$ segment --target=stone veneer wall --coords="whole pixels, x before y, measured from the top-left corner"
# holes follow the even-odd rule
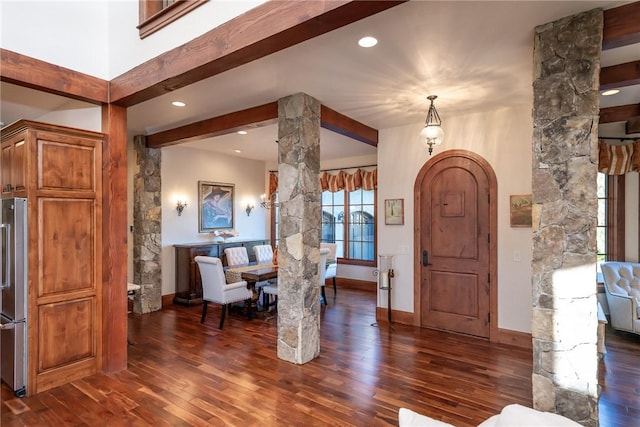
[[[141,285],[141,289],[136,294],[134,301],[134,313],[147,313],[162,309],[161,249],[161,150],[147,148],[144,136],[134,136],[134,145],[138,170],[134,177],[133,236],[134,268],[134,283]]]
[[[278,334],[277,353],[279,358],[297,364],[305,363],[320,355],[320,291],[318,270],[321,222],[320,186],[318,176],[320,168],[320,102],[305,94],[296,94],[278,100],[278,133],[279,143],[278,194],[280,205],[279,229],[278,276]]]
[[[597,132],[599,108],[599,80],[603,19],[602,10],[593,10],[556,21],[536,28],[534,53],[533,162],[533,251],[532,270],[533,306],[532,332],[533,342],[533,402],[536,409],[558,413],[588,426],[598,426],[597,348],[596,247],[597,200],[596,195],[597,160]]]

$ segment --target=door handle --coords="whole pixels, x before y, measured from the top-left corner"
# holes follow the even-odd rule
[[[422,265],[426,267],[430,265],[428,261],[428,251],[424,250],[423,250],[422,255]]]

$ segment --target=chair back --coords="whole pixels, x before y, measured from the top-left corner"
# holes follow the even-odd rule
[[[249,264],[249,259],[246,247],[242,246],[236,247],[225,248],[224,251],[226,259],[227,266],[240,266]]]
[[[254,253],[258,264],[269,264],[273,263],[273,250],[271,245],[257,245],[253,247]]]
[[[318,273],[320,281],[320,286],[324,286],[325,284],[325,277],[327,265],[327,257],[330,251],[328,248],[321,248],[320,251],[320,257],[318,265]]]
[[[334,261],[336,261],[337,257],[336,259],[337,244],[333,243],[321,243],[321,248],[325,248],[329,249],[329,252],[327,256],[327,260],[329,260],[329,262]]]
[[[202,279],[203,299],[209,301],[222,304],[225,303],[224,289],[226,282],[221,260],[215,257],[201,256],[196,256],[194,259],[198,265]]]

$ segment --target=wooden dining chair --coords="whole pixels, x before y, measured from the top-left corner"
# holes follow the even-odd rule
[[[221,260],[215,257],[201,256],[196,256],[194,259],[198,266],[202,280],[203,298],[203,305],[201,319],[201,323],[204,323],[207,312],[207,307],[209,302],[217,303],[222,305],[222,311],[220,320],[219,329],[223,328],[226,313],[229,305],[243,300],[249,307],[252,296],[252,292],[247,287],[247,281],[241,281],[227,284]],[[249,319],[251,316],[250,309],[248,311]]]

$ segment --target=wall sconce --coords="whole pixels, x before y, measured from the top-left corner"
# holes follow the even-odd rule
[[[186,208],[187,204],[187,203],[180,200],[179,199],[176,203],[176,209],[178,213],[178,216],[181,216],[182,213],[185,208]]]
[[[429,155],[431,155],[433,150],[433,146],[441,144],[443,140],[444,133],[441,127],[441,120],[438,113],[435,108],[434,101],[438,96],[431,95],[426,98],[430,101],[430,106],[426,118],[425,125],[420,134],[428,148]]]
[[[272,201],[271,198],[267,199],[265,194],[261,194],[261,200],[260,205],[265,209],[270,209],[273,207],[278,207],[280,203]]]
[[[247,214],[247,216],[250,216],[251,211],[254,209],[254,205],[251,203],[247,203],[245,210]]]

